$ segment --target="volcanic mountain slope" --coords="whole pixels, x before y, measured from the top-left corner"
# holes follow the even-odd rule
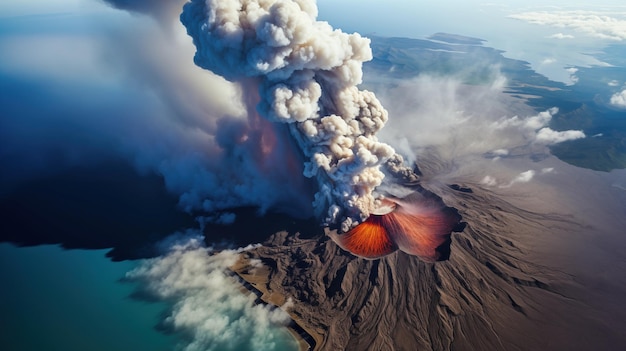
[[[298,234],[283,232],[273,235],[263,246],[246,253],[248,259],[260,259],[267,268],[250,275],[244,267],[237,271],[264,293],[265,298],[278,303],[290,298],[295,302],[289,313],[316,341],[315,350],[562,350],[617,349],[626,344],[626,338],[619,331],[624,325],[623,316],[615,315],[593,304],[591,295],[569,274],[560,271],[560,259],[548,257],[538,247],[551,248],[551,240],[580,229],[577,224],[564,216],[538,214],[517,207],[473,183],[471,193],[466,188],[452,187],[443,197],[447,204],[456,207],[467,223],[463,231],[452,235],[451,254],[448,262],[424,263],[416,257],[398,252],[378,260],[368,260],[357,258],[339,248],[332,240],[322,235],[315,238],[301,238]],[[608,296],[603,303],[611,303]]]

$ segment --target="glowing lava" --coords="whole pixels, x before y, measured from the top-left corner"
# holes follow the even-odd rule
[[[392,253],[399,249],[404,252],[417,256],[424,261],[431,262],[447,258],[442,256],[442,251],[447,251],[445,245],[449,243],[450,234],[459,222],[461,218],[454,209],[445,206],[440,202],[416,192],[402,199],[386,199],[381,202],[381,206],[365,221],[345,234],[331,233],[331,237],[339,246],[357,256],[369,259],[376,259]]]
[[[335,241],[344,249],[358,256],[370,259],[374,259],[382,257],[395,252],[399,247],[392,241],[384,224],[385,215],[371,215],[367,220],[345,234],[334,237]]]

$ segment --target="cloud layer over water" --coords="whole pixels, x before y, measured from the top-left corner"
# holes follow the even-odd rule
[[[247,249],[225,250],[216,253],[210,248],[204,247],[204,237],[191,233],[172,237],[165,245],[168,249],[163,256],[146,261],[137,268],[127,274],[127,280],[138,283],[140,296],[147,296],[173,305],[161,322],[161,326],[167,330],[179,334],[185,341],[182,349],[190,351],[229,350],[279,350],[287,347],[295,348],[294,342],[285,329],[279,329],[290,322],[290,316],[281,309],[255,304],[256,295],[241,293],[241,285],[229,272],[229,267],[236,263],[241,252]]]
[[[626,12],[610,11],[590,11],[582,10],[570,11],[558,10],[556,11],[533,11],[510,15],[509,17],[525,21],[534,24],[550,26],[561,28],[568,28],[587,35],[598,38],[620,41],[626,39],[626,32],[624,28],[626,25]],[[573,36],[560,33],[555,38],[559,39],[570,38]]]

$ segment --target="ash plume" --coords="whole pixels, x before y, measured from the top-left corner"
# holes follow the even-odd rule
[[[286,124],[289,133],[298,146],[304,159],[304,176],[316,179],[318,187],[313,204],[316,214],[326,225],[337,226],[344,232],[367,219],[373,209],[380,205],[374,189],[383,183],[384,174],[381,168],[390,159],[389,172],[396,174],[410,174],[410,168],[403,172],[402,159],[388,144],[378,141],[376,134],[387,122],[388,114],[372,92],[359,90],[356,86],[362,82],[362,63],[372,59],[369,39],[361,37],[358,33],[348,34],[333,28],[326,22],[317,21],[317,8],[314,1],[294,0],[245,1],[241,0],[193,0],[185,4],[181,19],[197,49],[194,60],[197,65],[251,89],[257,89],[259,93],[258,101],[251,101],[262,116],[273,122]]]

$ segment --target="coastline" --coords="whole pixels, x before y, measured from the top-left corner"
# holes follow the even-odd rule
[[[265,268],[260,268],[254,267],[250,264],[250,260],[242,255],[237,263],[228,269],[228,273],[242,285],[242,292],[246,292],[256,296],[255,304],[262,304],[271,306],[275,308],[279,308],[286,303],[285,297],[281,295],[279,296],[275,293],[269,293],[268,290],[263,288],[261,275],[255,274],[256,270]],[[299,350],[304,351],[315,350],[317,345],[319,344],[315,337],[298,322],[297,317],[288,311],[284,311],[290,315],[290,323],[285,326],[289,332],[294,338],[299,346]]]

